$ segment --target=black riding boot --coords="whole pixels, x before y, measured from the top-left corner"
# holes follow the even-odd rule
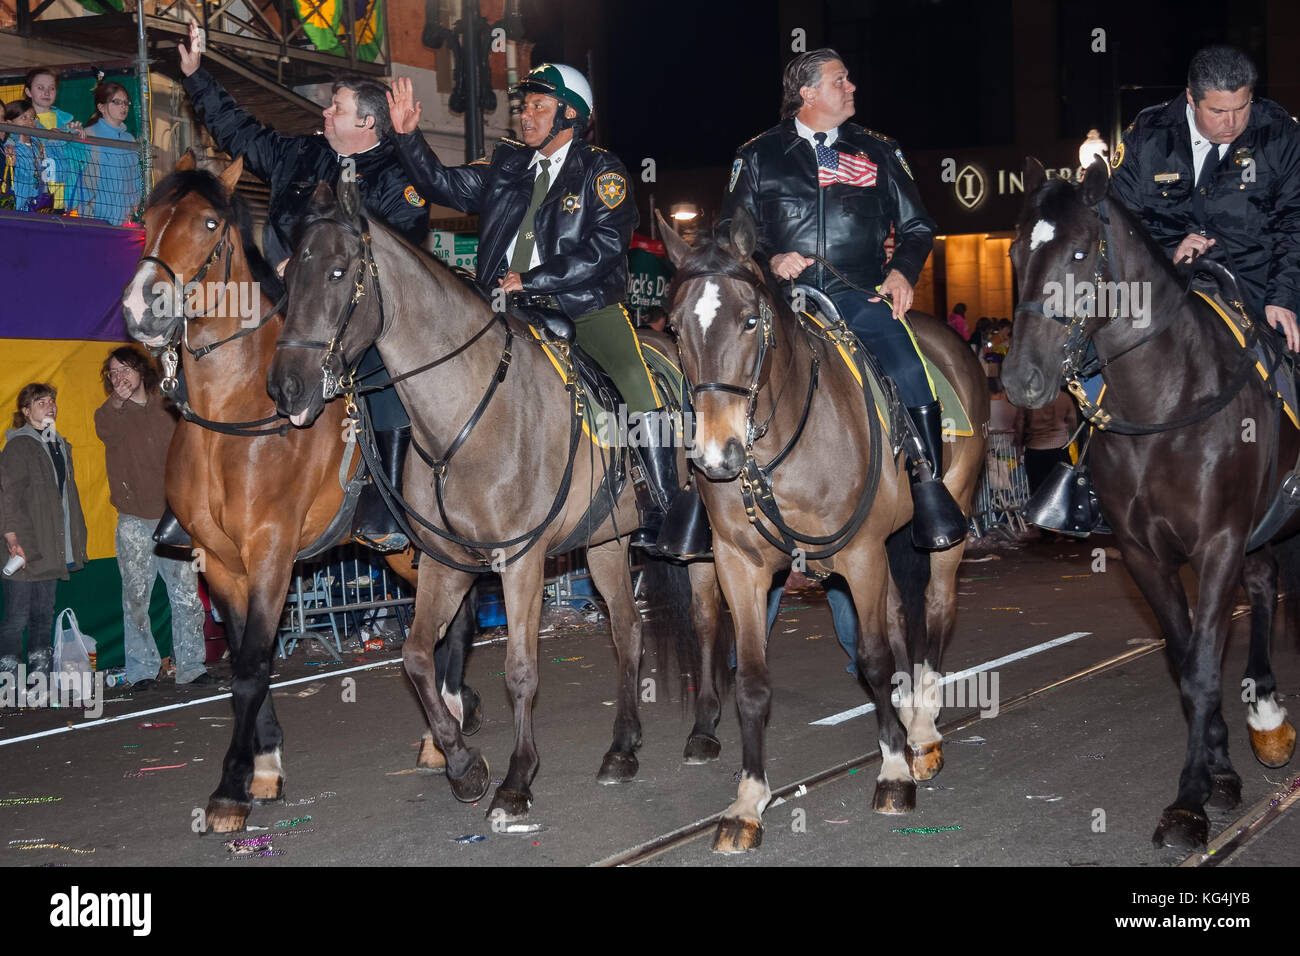
[[[405,550],[409,543],[383,498],[373,478],[359,496],[353,522],[353,535],[367,545],[384,552]],[[411,430],[408,426],[374,433],[380,464],[393,489],[400,494],[404,461],[411,437]]]
[[[640,432],[642,440],[634,446],[641,465],[641,481],[634,473],[633,480],[640,517],[640,525],[632,535],[631,546],[657,550],[659,536],[667,511],[680,491],[670,414],[665,408],[643,413],[634,433]]]
[[[919,460],[915,448],[908,454],[913,502],[912,541],[916,548],[924,550],[944,550],[964,540],[968,527],[967,519],[943,483],[941,403],[935,401],[926,405],[907,408],[922,438],[924,458]]]
[[[158,543],[167,547],[182,549],[191,549],[193,543],[191,537],[180,524],[169,504],[153,533],[153,540]]]

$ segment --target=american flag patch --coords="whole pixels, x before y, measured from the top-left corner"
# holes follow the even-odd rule
[[[851,186],[866,187],[875,186],[877,178],[877,166],[864,156],[839,152],[837,167],[833,169],[819,165],[818,170],[819,186],[824,187],[836,183],[843,183]]]

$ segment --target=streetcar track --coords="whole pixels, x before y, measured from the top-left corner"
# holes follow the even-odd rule
[[[1220,835],[1209,843],[1205,852],[1195,851],[1180,863],[1179,867],[1203,867],[1210,868],[1222,865],[1235,853],[1256,842],[1292,807],[1300,800],[1300,772],[1291,775],[1285,784],[1274,790],[1251,806],[1242,816],[1226,827]]]
[[[724,810],[710,815],[590,864],[595,867],[632,866],[647,862],[704,837],[722,819]],[[1054,689],[1138,660],[1164,648],[1164,640],[1156,640],[1117,655],[1113,655],[1074,673],[1018,695],[1000,704],[998,716]],[[876,750],[809,775],[773,790],[769,808],[778,800],[783,800],[797,794],[801,797],[813,789],[840,781],[856,771],[879,762],[881,754]],[[977,711],[949,721],[938,728],[944,737],[988,719]]]

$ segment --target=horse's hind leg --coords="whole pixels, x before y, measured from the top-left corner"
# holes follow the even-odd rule
[[[611,631],[618,657],[618,700],[612,742],[602,761],[596,779],[604,785],[630,781],[639,770],[635,752],[641,745],[641,728],[638,712],[638,680],[642,651],[642,622],[634,600],[628,562],[627,538],[620,538],[588,549],[588,563],[593,583],[606,602],[610,616]]]
[[[685,747],[683,758],[686,764],[703,764],[718,758],[722,747],[715,734],[720,717],[721,680],[723,663],[716,659],[721,613],[721,593],[718,585],[716,568],[712,562],[700,561],[688,565],[692,591],[691,616],[700,647],[700,671],[696,683],[695,722]]]
[[[1277,701],[1277,683],[1270,664],[1270,646],[1278,586],[1278,565],[1268,548],[1247,555],[1243,573],[1243,582],[1251,607],[1251,631],[1249,653],[1243,686],[1243,697],[1248,702],[1247,717],[1252,749],[1258,761],[1269,768],[1280,768],[1288,763],[1294,751],[1297,731],[1287,719],[1286,709]],[[1241,784],[1238,780],[1237,795],[1239,801]]]
[[[458,721],[448,710],[439,689],[434,650],[438,633],[452,617],[470,583],[470,575],[444,567],[426,555],[421,555],[419,585],[416,592],[416,610],[409,636],[403,645],[403,662],[405,671],[422,703],[431,732],[431,742],[422,749],[418,765],[428,767],[431,756],[427,749],[434,746],[444,755],[450,785],[456,798],[464,802],[475,802],[485,793],[490,782],[487,764],[478,751],[465,746]]]

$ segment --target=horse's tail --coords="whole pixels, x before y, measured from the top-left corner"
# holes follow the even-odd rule
[[[647,677],[655,678],[656,693],[666,693],[675,681],[680,691],[680,700],[685,707],[692,696],[700,666],[699,643],[691,615],[691,585],[687,568],[679,563],[646,557],[643,561],[642,591],[647,603],[645,646],[651,651],[654,673],[642,672],[643,696],[647,685],[643,684]]]

